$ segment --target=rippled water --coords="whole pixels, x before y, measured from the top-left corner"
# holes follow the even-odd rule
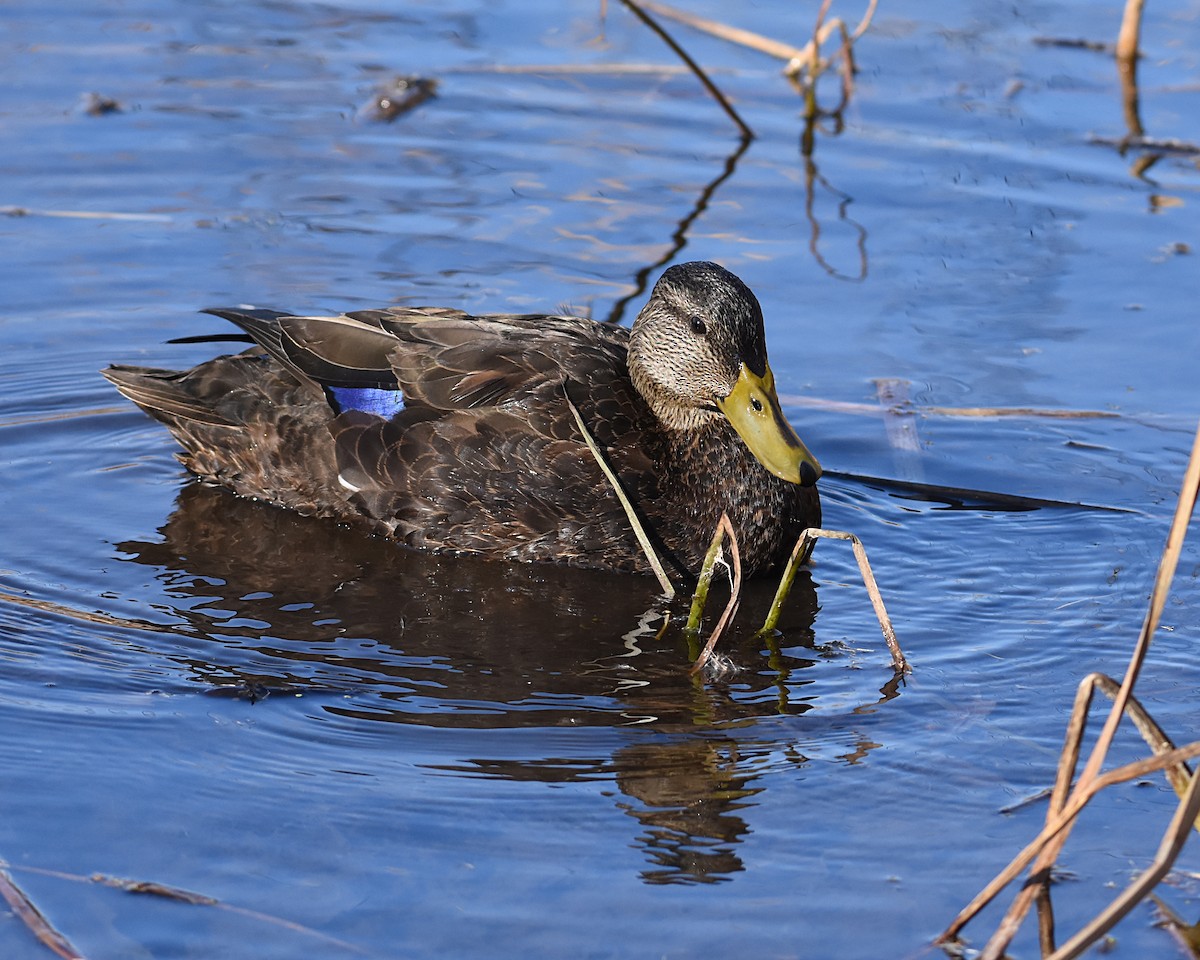
[[[1108,56],[1040,40],[1115,37],[1119,6],[1065,1],[1034,6],[885,4],[857,49],[860,77],[841,132],[826,123],[805,161],[799,100],[767,57],[675,28],[758,134],[743,151],[725,118],[658,41],[618,6],[559,4],[138,3],[4,3],[0,96],[4,130],[0,286],[0,856],[40,909],[89,957],[836,957],[911,956],[1038,830],[1042,806],[1001,811],[1050,783],[1075,684],[1088,670],[1122,671],[1139,624],[1195,426],[1200,182],[1195,155],[1168,151],[1144,171],[1110,144],[1127,134],[1116,72]],[[861,535],[915,673],[898,689],[849,549],[826,543],[797,587],[774,649],[752,639],[772,586],[752,583],[727,651],[741,670],[705,684],[688,678],[689,647],[650,580],[422,556],[187,482],[166,432],[122,401],[95,372],[111,361],[186,367],[212,351],[165,341],[221,328],[198,308],[245,301],[305,312],[399,303],[443,303],[480,311],[573,308],[629,322],[663,261],[719,259],[749,282],[763,303],[773,366],[791,418],[825,465],[826,525]],[[1150,857],[1174,804],[1169,787],[1153,780],[1114,789],[1067,847],[1055,908],[1064,932],[1087,920]],[[1194,3],[1148,10],[1138,93],[1147,136],[1200,141],[1200,24]],[[1198,551],[1190,546],[1141,693],[1179,742],[1196,737]],[[362,110],[379,84],[400,73],[435,78],[438,94],[390,123],[371,122]],[[738,25],[799,44],[816,10],[769,2],[736,11]],[[163,883],[219,898],[224,907],[186,905],[82,882],[92,872]],[[1143,906],[1118,928],[1114,956],[1166,955],[1170,942]],[[0,914],[0,954],[30,957],[37,949],[22,923]],[[1196,914],[1197,892],[1180,878],[1165,894],[1186,918]],[[87,93],[115,98],[120,112],[90,116]],[[911,403],[915,416],[886,415],[882,395]],[[1116,759],[1141,753],[1129,732]],[[995,913],[967,931],[980,942]],[[1015,949],[1035,955],[1032,929]]]

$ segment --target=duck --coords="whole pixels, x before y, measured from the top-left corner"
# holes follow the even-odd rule
[[[114,364],[101,372],[119,392],[168,429],[183,450],[175,456],[196,478],[268,504],[358,527],[419,550],[643,574],[652,569],[600,459],[610,469],[664,566],[685,578],[697,576],[723,512],[733,525],[745,575],[768,571],[786,560],[803,529],[820,526],[819,464],[784,415],[768,361],[761,305],[745,283],[719,264],[699,261],[672,265],[662,273],[630,328],[577,316],[497,314],[474,315],[449,307],[390,306],[329,316],[305,316],[251,307],[205,309],[239,327],[240,333],[181,338],[183,342],[239,340],[251,346],[182,371]]]

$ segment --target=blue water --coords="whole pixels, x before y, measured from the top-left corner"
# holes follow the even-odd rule
[[[1140,176],[1110,142],[1126,134],[1116,70],[1104,54],[1035,43],[1039,37],[1113,39],[1118,4],[885,4],[856,50],[860,72],[842,132],[819,130],[810,168],[800,154],[800,102],[770,58],[674,27],[758,134],[743,154],[728,121],[662,45],[618,5],[566,4],[6,3],[0,61],[3,205],[0,288],[0,858],[46,916],[88,957],[802,957],[871,960],[916,954],[1040,827],[1041,804],[1000,811],[1050,784],[1075,685],[1088,670],[1122,671],[1140,623],[1195,428],[1200,180],[1194,155],[1166,154]],[[422,556],[189,483],[166,432],[117,396],[95,371],[112,361],[186,367],[214,350],[167,340],[226,330],[199,308],[236,302],[307,312],[426,302],[482,311],[580,310],[630,321],[660,260],[717,259],[746,279],[764,306],[772,365],[791,420],[824,465],[825,524],[861,536],[914,673],[899,689],[848,546],[826,542],[798,584],[773,651],[752,638],[773,586],[752,583],[725,651],[741,669],[706,683],[688,678],[688,645],[650,580]],[[1163,781],[1148,779],[1101,798],[1067,848],[1054,906],[1064,939],[1149,860],[1175,803]],[[1139,103],[1148,135],[1198,142],[1200,27],[1193,7],[1149,5]],[[1178,742],[1196,737],[1198,550],[1189,546],[1140,693]],[[816,11],[772,2],[731,11],[711,3],[690,9],[799,45]],[[365,121],[360,109],[378,85],[400,73],[436,78],[439,94],[387,125]],[[1143,905],[1117,928],[1113,956],[1168,955],[1170,941]],[[224,906],[193,906],[84,882],[93,873],[164,883],[218,898]],[[0,912],[0,955],[38,955],[25,925]],[[1198,898],[1180,874],[1163,895],[1188,919]],[[89,91],[117,99],[120,113],[87,115]],[[994,909],[966,931],[978,946],[998,917]],[[886,417],[878,380],[909,405]],[[1127,730],[1113,763],[1145,752]],[[1032,927],[1016,940],[1015,956],[1037,954]]]

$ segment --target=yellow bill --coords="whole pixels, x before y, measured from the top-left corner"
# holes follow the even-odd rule
[[[744,363],[734,388],[726,398],[717,401],[717,406],[727,418],[758,461],[770,472],[781,479],[807,486],[815,484],[823,472],[818,462],[801,441],[783,414],[775,389],[773,375],[768,364],[762,377],[752,373]]]

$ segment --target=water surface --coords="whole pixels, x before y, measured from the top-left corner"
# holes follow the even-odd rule
[[[841,132],[824,123],[806,161],[799,98],[764,56],[677,29],[758,134],[747,150],[692,77],[624,10],[587,3],[138,3],[5,3],[0,105],[4,128],[0,349],[0,855],[44,913],[89,957],[287,957],[871,957],[912,955],[1038,830],[1042,806],[1000,811],[1049,784],[1075,685],[1090,669],[1120,673],[1137,630],[1196,423],[1198,175],[1190,154],[1121,152],[1122,92],[1109,57],[1038,40],[1115,37],[1118,4],[885,4],[857,51],[860,74]],[[898,690],[849,550],[827,543],[798,585],[773,651],[752,639],[772,587],[752,584],[738,629],[722,646],[741,670],[703,684],[687,677],[688,647],[649,580],[423,556],[197,486],[180,472],[169,436],[114,393],[95,371],[112,361],[186,367],[212,351],[165,341],[221,328],[201,307],[246,301],[300,312],[422,302],[486,311],[571,308],[629,322],[663,261],[720,260],[750,283],[765,308],[772,362],[791,419],[832,474],[822,482],[827,525],[860,534],[915,672]],[[1064,932],[1087,920],[1150,857],[1174,804],[1164,783],[1115,788],[1067,848],[1055,908]],[[1196,10],[1152,4],[1143,33],[1139,110],[1148,136],[1200,141]],[[1190,547],[1141,694],[1179,742],[1195,737],[1197,549]],[[386,125],[361,114],[378,84],[403,73],[436,79],[438,95]],[[248,913],[142,897],[25,868],[145,879],[200,892]],[[816,10],[766,2],[737,11],[738,25],[799,44]],[[1164,955],[1170,941],[1143,906],[1118,928],[1113,956]],[[27,957],[38,949],[21,923],[0,916],[0,953]],[[1196,889],[1181,881],[1165,892],[1182,915],[1195,916]],[[90,92],[116,99],[119,112],[89,115]],[[884,417],[883,389],[915,412]],[[1115,760],[1141,753],[1130,731]],[[981,942],[995,913],[967,931]],[[1036,955],[1032,930],[1014,949]],[[962,416],[987,407],[1026,413]]]

